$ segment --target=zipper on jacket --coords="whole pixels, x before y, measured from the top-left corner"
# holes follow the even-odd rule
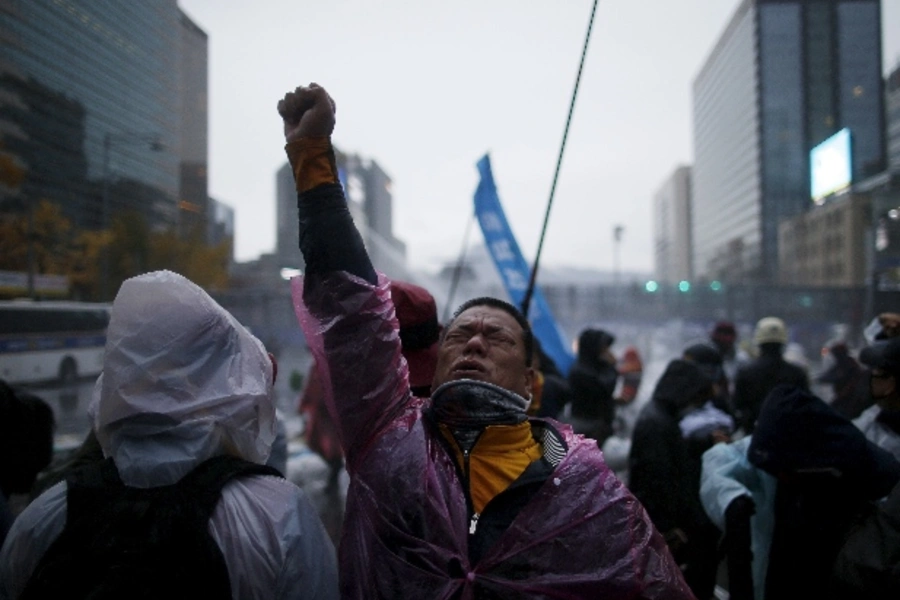
[[[470,513],[469,535],[474,535],[476,530],[478,521],[480,514],[474,511],[474,504],[471,499],[470,478],[470,449],[462,449],[463,461],[464,488]]]
[[[480,513],[473,513],[470,522],[469,531],[469,535],[474,535],[476,532],[478,521],[480,517]]]

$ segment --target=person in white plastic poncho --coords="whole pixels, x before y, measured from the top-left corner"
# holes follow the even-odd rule
[[[229,454],[251,462],[250,469],[262,469],[275,435],[274,366],[262,344],[200,288],[180,275],[162,270],[126,280],[114,301],[107,337],[103,372],[97,381],[89,411],[105,457],[111,457],[122,483],[130,488],[159,489],[179,482],[215,457]],[[310,503],[299,488],[277,476],[253,474],[232,479],[225,483],[205,528],[223,556],[228,576],[203,588],[196,597],[211,597],[216,586],[226,598],[337,598],[337,576],[334,549]],[[18,598],[39,575],[45,553],[50,555],[67,526],[67,512],[73,512],[71,496],[67,502],[68,481],[53,486],[29,505],[14,524],[0,555],[0,598]],[[197,550],[190,549],[186,555],[191,563]],[[181,590],[172,597],[183,597],[188,590]],[[188,577],[196,575],[187,567]]]

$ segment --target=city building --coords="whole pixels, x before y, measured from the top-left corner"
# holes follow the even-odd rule
[[[102,228],[125,210],[142,214],[150,228],[170,230],[178,225],[180,208],[201,216],[205,214],[207,148],[206,35],[179,9],[176,0],[100,3],[89,0],[32,0],[0,2],[0,151],[24,171],[20,185],[0,189],[0,213],[29,210],[40,199],[57,203],[75,227]]]
[[[347,197],[349,209],[356,225],[360,231],[372,261],[376,268],[388,275],[408,280],[410,276],[406,262],[406,245],[393,234],[393,201],[390,178],[374,160],[367,160],[355,154],[347,154],[336,150],[336,162],[340,178]],[[276,173],[276,261],[281,268],[302,269],[302,256],[298,248],[296,194],[292,172],[289,164],[285,163]]]
[[[276,237],[275,256],[280,268],[294,268],[299,269],[303,267],[303,259],[298,247],[297,210],[297,194],[292,170],[290,164],[286,162],[275,174],[276,200]]]
[[[214,226],[215,216],[212,212],[208,191],[208,35],[182,12],[179,17],[178,88],[180,92],[177,96],[179,102],[178,113],[180,120],[178,144],[179,177],[178,226],[182,236],[196,235],[201,231]],[[212,243],[212,238],[206,237],[207,243]]]
[[[358,164],[363,185],[364,193],[363,209],[368,226],[367,231],[367,245],[373,255],[373,263],[383,265],[385,269],[395,269],[405,267],[406,259],[406,245],[394,236],[393,227],[393,199],[391,191],[391,179],[374,160]]]
[[[692,178],[692,214],[693,271],[695,277],[747,283],[778,282],[780,222],[814,209],[810,188],[810,150],[845,127],[852,137],[852,181],[861,181],[885,169],[885,133],[883,84],[881,66],[881,16],[879,0],[743,0],[693,82],[694,158]]]
[[[662,282],[676,282],[693,279],[691,257],[691,166],[679,166],[666,181],[654,197],[654,224],[655,278]]]
[[[885,80],[885,110],[887,125],[887,154],[888,170],[895,174],[900,175],[900,63],[898,63]]]
[[[781,222],[779,228],[779,249],[780,281],[781,285],[798,286],[847,287],[866,285],[867,280],[866,235],[871,225],[871,197],[867,194],[846,193],[823,206]]]
[[[210,245],[217,245],[222,243],[226,243],[230,244],[233,250],[235,227],[235,210],[230,206],[213,198],[208,198],[208,208],[207,231],[206,237]],[[233,253],[229,259],[230,263],[233,259]]]

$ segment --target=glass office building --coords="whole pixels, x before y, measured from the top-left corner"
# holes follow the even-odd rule
[[[842,128],[849,128],[853,139],[853,171],[854,181],[882,171],[885,166],[884,112],[881,71],[881,17],[879,0],[744,0],[694,81],[693,98],[695,159],[692,215],[693,263],[695,276],[749,282],[778,280],[778,228],[781,221],[811,209],[809,150]]]
[[[185,161],[181,152],[187,148],[194,171],[202,173],[202,198],[205,203],[206,121],[205,34],[193,32],[194,46],[199,38],[202,49],[194,51],[194,63],[200,55],[202,65],[185,67],[182,60],[187,30],[176,0],[125,2],[113,0],[0,0],[0,150],[25,167],[25,178],[18,189],[0,194],[0,211],[15,210],[42,198],[58,203],[77,227],[100,228],[126,208],[141,213],[153,229],[175,226]],[[184,115],[189,109],[202,125],[202,147],[183,143]],[[194,90],[190,103],[181,97],[184,75],[203,71],[202,94]]]

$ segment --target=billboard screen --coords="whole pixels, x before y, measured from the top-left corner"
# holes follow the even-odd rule
[[[819,204],[828,196],[848,188],[852,182],[851,141],[850,129],[844,128],[813,148],[810,154],[811,199]]]

